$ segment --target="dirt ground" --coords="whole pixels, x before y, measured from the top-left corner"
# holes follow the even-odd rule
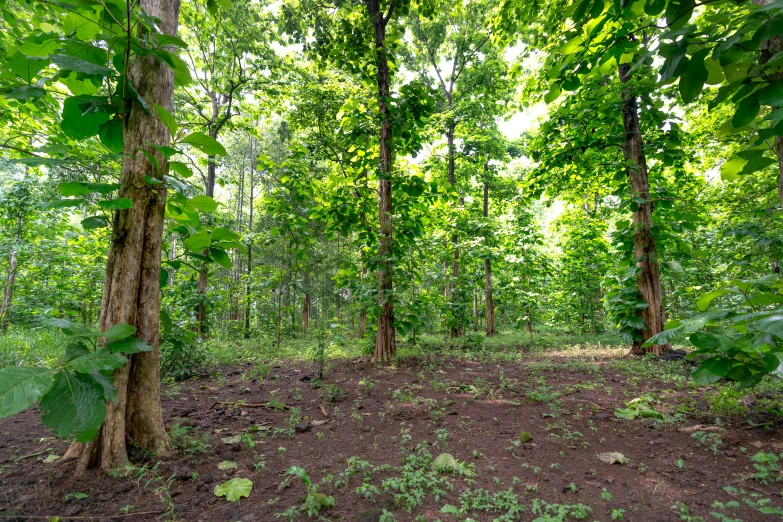
[[[491,362],[439,356],[403,361],[395,368],[376,367],[365,360],[335,362],[319,384],[311,364],[284,362],[266,368],[253,364],[225,367],[212,376],[164,386],[163,407],[176,452],[162,459],[131,450],[133,466],[109,475],[95,469],[81,479],[72,478],[74,463],[45,462],[50,455],[62,455],[67,446],[42,425],[36,408],[0,421],[0,514],[7,520],[50,519],[233,521],[269,521],[289,518],[275,515],[302,505],[307,488],[299,478],[284,474],[292,465],[305,469],[320,493],[335,498],[331,508],[322,496],[312,496],[324,520],[380,521],[385,508],[397,521],[586,520],[672,521],[677,520],[774,520],[782,518],[780,487],[760,479],[751,456],[761,451],[778,455],[783,447],[783,438],[773,423],[754,428],[740,419],[716,419],[688,379],[658,381],[655,367],[682,363],[651,363],[652,372],[626,373],[606,360],[569,358]],[[614,412],[632,399],[647,394],[651,407],[665,414],[668,421],[653,418],[619,419]],[[238,476],[254,482],[249,497],[233,503],[214,495],[215,486]],[[431,460],[446,452],[456,458],[457,470],[432,471]],[[619,451],[626,463],[603,463],[596,454]],[[236,463],[235,469],[219,469],[220,462]],[[295,521],[309,519],[305,514],[291,515]]]

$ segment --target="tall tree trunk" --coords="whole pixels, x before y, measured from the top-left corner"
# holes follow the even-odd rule
[[[460,294],[457,289],[459,274],[459,262],[460,254],[458,233],[454,232],[451,237],[453,252],[451,266],[451,276],[449,285],[451,290],[450,294],[452,298],[450,305],[453,316],[457,316],[456,309],[458,308],[453,300],[458,298]],[[446,132],[447,143],[447,151],[448,181],[453,188],[456,182],[455,175],[455,146],[454,142],[455,134],[455,122],[450,122]],[[462,329],[460,324],[452,323],[449,334],[451,339],[460,336]]]
[[[8,270],[6,276],[2,303],[0,303],[0,331],[5,332],[9,326],[10,312],[11,305],[17,270],[18,258],[18,251],[15,244],[8,258]]]
[[[485,259],[485,290],[486,312],[486,335],[491,336],[496,333],[492,289],[492,278],[491,259],[488,255]],[[484,164],[483,208],[483,214],[486,219],[489,215],[489,172],[488,161],[488,157]]]
[[[645,202],[639,205],[633,216],[634,228],[634,254],[640,271],[637,277],[637,289],[649,307],[637,311],[637,315],[643,318],[647,326],[642,335],[642,339],[633,341],[631,353],[637,355],[647,353],[661,354],[669,349],[669,345],[642,346],[647,339],[663,331],[664,325],[661,295],[661,281],[654,237],[652,231],[653,223],[652,219],[653,207],[649,194],[648,174],[639,121],[639,110],[636,96],[627,86],[622,93],[622,113],[625,135],[625,142],[623,148],[632,196],[642,198]],[[620,64],[619,69],[620,81],[626,85],[630,79],[630,64]]]
[[[760,65],[764,65],[776,54],[783,49],[783,36],[777,35],[761,43],[759,61]],[[783,210],[783,137],[779,136],[775,136],[775,152],[778,158],[779,173],[778,176],[778,192],[781,203],[781,210]],[[765,6],[773,3],[775,0],[753,0],[753,4],[760,6]],[[781,74],[777,73],[769,75],[772,79],[776,80],[780,78]],[[780,107],[772,107],[773,111]]]
[[[101,332],[118,323],[128,323],[136,327],[136,337],[152,346],[154,350],[130,355],[128,364],[114,373],[117,401],[108,403],[105,422],[95,439],[90,444],[73,443],[63,459],[79,457],[77,476],[95,464],[106,470],[121,468],[128,462],[127,445],[133,445],[158,455],[169,452],[169,439],[164,428],[160,399],[159,360],[159,287],[166,190],[165,185],[151,185],[146,182],[145,175],[162,181],[169,167],[164,157],[149,144],[168,146],[170,142],[169,130],[154,116],[147,115],[138,104],[133,104],[124,127],[124,151],[119,196],[131,199],[133,208],[114,212],[112,240],[108,255],[100,318]],[[173,71],[154,56],[148,55],[134,60],[128,74],[139,94],[149,103],[156,103],[173,113]],[[159,20],[159,28],[166,34],[177,35],[180,2],[176,0],[140,0],[140,9]],[[157,170],[137,149],[145,150],[156,157],[162,168]]]
[[[203,335],[208,331],[206,313],[207,315],[206,295],[208,280],[208,264],[201,263],[198,275],[197,286],[198,303],[197,310],[197,328],[199,333]],[[209,156],[207,167],[207,182],[205,188],[205,195],[213,198],[214,192],[216,169],[215,156]],[[205,248],[201,255],[209,256],[209,248]]]
[[[375,350],[373,356],[374,360],[385,362],[391,359],[396,350],[393,309],[392,257],[392,193],[391,176],[393,163],[392,138],[392,130],[390,110],[386,102],[390,94],[390,76],[385,42],[388,19],[379,9],[379,0],[365,0],[374,29],[374,37],[376,52],[377,80],[379,111],[381,117],[379,139],[380,162],[379,169],[379,254],[380,261],[379,280],[379,300],[380,312],[378,318]],[[392,3],[387,16],[391,16]]]
[[[251,316],[251,285],[252,275],[253,243],[251,238],[247,242],[247,255],[245,308],[245,338],[250,338]],[[252,234],[253,230],[254,208],[254,192],[256,168],[255,140],[252,136],[250,139],[250,166],[249,181],[249,197],[248,206],[249,210],[248,229],[248,233]]]
[[[311,306],[310,287],[310,281],[309,274],[305,273],[304,279],[305,281],[305,288],[304,295],[302,301],[302,324],[303,334],[306,335],[309,333],[310,323],[310,310]]]

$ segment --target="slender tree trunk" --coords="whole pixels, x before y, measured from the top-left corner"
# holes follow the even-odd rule
[[[305,289],[303,298],[302,303],[302,324],[303,334],[306,335],[308,334],[310,326],[310,310],[311,306],[310,287],[310,278],[308,273],[305,273],[304,278],[305,285]]]
[[[485,290],[486,312],[486,335],[491,336],[496,333],[493,301],[492,288],[492,276],[491,259],[488,255],[485,259]],[[483,208],[484,217],[488,219],[489,213],[489,176],[488,157],[484,164]]]
[[[203,335],[207,333],[208,327],[206,313],[207,315],[206,295],[208,280],[208,265],[201,262],[197,283],[198,304],[197,309],[197,328],[199,333]],[[205,189],[205,194],[210,197],[214,197],[214,192],[216,169],[215,156],[209,156],[207,167],[207,181]],[[201,253],[205,256],[209,256],[209,249],[207,248]]]
[[[646,159],[644,153],[639,118],[639,110],[636,96],[627,86],[622,93],[622,113],[625,135],[625,142],[623,148],[632,196],[641,198],[646,201],[639,205],[633,216],[634,228],[634,254],[641,269],[637,277],[637,288],[648,307],[637,312],[644,320],[647,326],[642,335],[642,339],[634,340],[631,353],[636,355],[650,352],[659,355],[669,349],[670,345],[641,346],[648,339],[664,330],[663,310],[661,296],[661,281],[654,237],[652,230],[653,224],[653,206],[650,200]],[[626,85],[630,79],[630,64],[620,64],[619,69],[620,81]]]
[[[128,461],[126,446],[133,445],[158,455],[169,452],[169,440],[164,428],[160,398],[159,361],[159,287],[166,190],[165,185],[152,185],[146,182],[145,175],[162,181],[169,167],[164,157],[149,144],[168,146],[170,142],[169,130],[154,116],[148,115],[134,102],[124,126],[124,156],[118,196],[132,199],[133,208],[114,212],[112,240],[108,255],[100,318],[101,332],[118,323],[128,323],[136,327],[136,337],[152,346],[154,350],[130,355],[128,364],[114,373],[117,401],[107,403],[106,419],[96,438],[88,444],[73,443],[62,459],[78,458],[77,475],[83,474],[88,467],[98,465],[105,470],[122,468]],[[134,60],[130,68],[129,76],[140,95],[150,104],[156,103],[173,113],[173,71],[155,57],[148,55]],[[150,16],[158,18],[162,33],[177,35],[180,2],[176,0],[140,0],[140,9]],[[156,157],[162,168],[157,170],[137,149],[142,149]]]
[[[12,301],[18,262],[18,251],[15,244],[8,258],[8,269],[6,277],[2,303],[0,303],[0,331],[5,332],[9,326],[10,314],[10,310]]]
[[[390,76],[385,45],[387,19],[380,10],[379,0],[365,0],[374,29],[374,36],[376,52],[377,78],[379,112],[381,116],[379,142],[380,157],[379,174],[379,256],[380,260],[379,281],[379,301],[380,311],[378,319],[375,350],[373,356],[374,360],[385,362],[392,358],[396,350],[393,309],[392,257],[392,193],[391,176],[393,163],[392,138],[392,128],[390,110],[386,102],[390,94]]]
[[[457,307],[454,301],[461,295],[457,291],[457,287],[459,275],[459,262],[460,254],[458,233],[454,232],[451,238],[453,250],[450,284],[452,301],[450,305],[453,316],[457,317]],[[448,180],[453,188],[456,182],[455,175],[455,146],[454,142],[455,134],[455,123],[451,122],[448,127],[446,135],[448,152]],[[449,334],[452,339],[461,335],[461,324],[452,323]]]

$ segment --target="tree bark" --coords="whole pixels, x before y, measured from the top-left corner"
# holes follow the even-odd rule
[[[761,43],[760,50],[759,64],[763,65],[769,61],[773,56],[783,49],[783,36],[777,35]],[[778,186],[777,184],[779,198],[781,202],[781,209],[783,212],[783,137],[779,136],[775,136],[775,152],[777,156],[779,169],[778,180]],[[763,6],[771,4],[775,0],[753,0],[754,5]],[[777,79],[781,76],[778,72],[777,74],[768,75],[773,79]],[[772,112],[779,107],[771,107]]]
[[[2,303],[0,303],[0,331],[5,332],[9,325],[11,303],[12,301],[18,262],[18,251],[15,245],[8,258],[8,271],[6,277]]]
[[[308,273],[304,273],[304,286],[305,284],[304,294],[302,302],[302,325],[303,333],[305,336],[308,334],[310,325],[310,310],[311,306],[310,287],[310,278]]]
[[[396,350],[393,309],[392,252],[392,193],[391,176],[393,161],[392,140],[392,128],[390,110],[386,102],[390,92],[390,76],[387,53],[385,46],[386,28],[394,3],[390,7],[390,11],[385,17],[380,10],[379,0],[365,0],[374,29],[374,41],[376,50],[377,82],[379,112],[381,117],[379,139],[380,162],[379,169],[379,253],[380,262],[378,295],[380,311],[378,318],[375,350],[373,356],[374,360],[385,362],[390,361]]]
[[[485,290],[486,312],[486,335],[491,336],[496,333],[492,289],[492,278],[491,259],[488,255],[485,259]],[[483,210],[483,214],[485,218],[489,217],[489,175],[488,158],[484,164]]]
[[[203,335],[207,333],[206,313],[207,315],[206,297],[206,293],[208,281],[208,267],[205,263],[201,263],[197,283],[198,304],[197,309],[197,324],[198,332]],[[205,196],[214,197],[214,191],[216,172],[215,156],[209,156],[207,168],[207,182],[205,188]],[[209,248],[205,248],[201,255],[209,256]]]
[[[460,295],[457,291],[457,287],[459,275],[459,262],[460,254],[458,233],[454,232],[451,237],[453,252],[451,267],[451,276],[449,284],[451,289],[450,294],[452,298],[450,305],[453,316],[456,317],[456,307],[454,301]],[[451,186],[455,187],[455,146],[454,142],[455,134],[455,123],[451,122],[448,127],[446,135],[447,141],[447,150],[448,180]],[[460,336],[462,331],[461,324],[456,324],[452,323],[449,334],[452,339]]]
[[[145,175],[162,181],[169,167],[162,155],[148,144],[170,145],[170,133],[157,117],[146,114],[138,104],[133,104],[124,126],[124,151],[119,196],[131,199],[133,208],[114,212],[112,238],[108,257],[100,317],[101,332],[118,323],[128,323],[136,327],[136,337],[152,346],[154,350],[130,355],[129,362],[114,374],[117,402],[107,402],[106,420],[94,441],[88,444],[73,443],[63,459],[78,457],[77,476],[90,467],[98,464],[104,470],[122,468],[128,461],[126,445],[133,445],[159,455],[169,452],[169,439],[164,428],[160,399],[159,360],[159,286],[166,191],[165,185],[152,185],[146,182]],[[149,103],[157,103],[173,113],[173,71],[154,56],[148,55],[134,60],[130,67],[129,76],[140,95]],[[140,0],[140,9],[159,20],[159,28],[166,34],[177,35],[180,4],[178,0]],[[156,157],[162,168],[157,170],[137,149],[143,149]]]
[[[623,148],[632,196],[644,199],[633,216],[634,228],[634,255],[637,260],[637,266],[641,269],[637,277],[637,289],[648,307],[637,311],[637,315],[643,318],[647,327],[643,332],[641,340],[634,340],[631,353],[637,355],[647,353],[661,354],[669,349],[670,345],[641,346],[648,339],[664,330],[663,310],[661,295],[661,280],[654,236],[652,232],[653,222],[652,218],[653,208],[649,193],[648,174],[639,121],[639,110],[636,96],[627,86],[622,93],[622,113],[625,135]],[[619,69],[620,81],[626,85],[630,79],[630,64],[620,64]]]

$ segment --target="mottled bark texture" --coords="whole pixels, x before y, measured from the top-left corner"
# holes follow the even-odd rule
[[[760,48],[761,52],[758,62],[762,65],[766,64],[774,55],[783,49],[783,36],[777,35],[761,43]],[[781,203],[781,210],[783,210],[783,137],[779,136],[775,136],[775,152],[778,158],[779,171],[778,178],[778,192]],[[775,80],[780,79],[782,73],[773,71],[765,71],[769,78]],[[754,5],[765,6],[771,4],[775,0],[753,0]],[[771,107],[773,111],[780,107]],[[778,66],[777,71],[781,71]]]
[[[392,142],[392,129],[390,109],[386,102],[390,95],[390,76],[387,53],[385,46],[386,28],[394,4],[385,16],[380,9],[379,0],[364,0],[374,29],[374,41],[376,53],[378,103],[380,118],[379,149],[380,153],[379,170],[379,248],[378,252],[380,260],[378,295],[380,311],[378,318],[375,350],[372,358],[378,361],[387,362],[393,357],[396,348],[393,311],[392,252],[392,192],[391,177],[393,161]]]
[[[160,400],[159,361],[159,285],[166,190],[164,186],[147,184],[145,175],[162,180],[167,168],[165,159],[148,144],[170,145],[169,131],[156,116],[148,115],[135,103],[125,123],[124,134],[124,152],[119,195],[132,200],[133,208],[116,212],[113,219],[113,233],[108,257],[100,317],[100,327],[102,331],[117,323],[129,323],[137,328],[136,337],[150,344],[154,350],[129,356],[129,363],[115,373],[116,402],[107,402],[107,414],[103,426],[93,442],[86,444],[73,443],[64,458],[78,458],[77,475],[96,464],[105,470],[121,468],[128,462],[126,446],[133,445],[159,455],[169,452],[169,440],[164,428]],[[139,93],[149,104],[156,103],[173,113],[173,71],[151,55],[133,60],[128,76]],[[141,0],[140,8],[148,14],[160,19],[159,27],[166,34],[177,34],[180,4],[178,0]],[[157,157],[162,169],[158,170],[137,149],[143,149]]]
[[[653,230],[653,206],[649,195],[648,172],[640,128],[638,103],[635,95],[627,85],[630,79],[630,64],[620,64],[619,69],[620,81],[626,86],[622,92],[622,113],[625,135],[623,147],[632,198],[637,197],[644,199],[644,203],[639,204],[633,215],[634,231],[634,255],[637,260],[637,266],[641,269],[637,277],[637,288],[648,307],[637,311],[638,315],[643,318],[647,326],[643,333],[641,340],[634,340],[631,353],[636,355],[647,353],[661,354],[669,349],[669,345],[658,345],[643,347],[643,342],[664,330],[664,323],[661,293],[661,280]]]

